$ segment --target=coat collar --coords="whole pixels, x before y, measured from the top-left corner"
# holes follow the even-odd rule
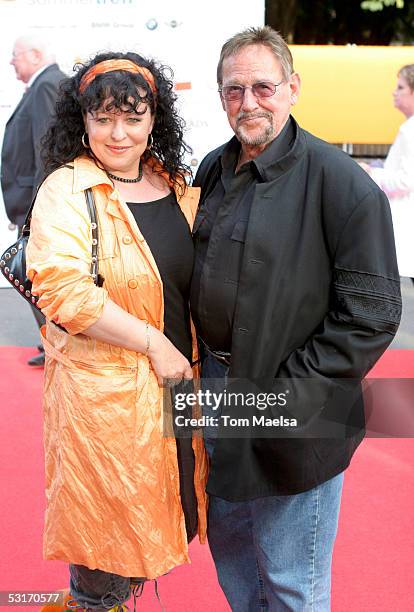
[[[102,184],[106,184],[114,191],[112,183],[105,172],[95,164],[95,162],[87,156],[80,156],[74,160],[73,187],[73,193],[78,193],[86,189],[95,187]]]
[[[91,158],[86,155],[82,155],[74,160],[73,193],[77,193],[84,190],[98,185],[105,184],[109,185],[114,192],[115,190],[111,181],[104,170],[98,167],[96,163]],[[164,174],[172,189],[175,187],[168,179],[168,175],[163,169],[161,163],[151,157],[146,163],[150,165],[160,172]],[[179,196],[176,189],[175,189],[178,200]]]
[[[74,159],[73,185],[72,187],[73,193],[78,193],[86,189],[103,185],[107,186],[108,200],[106,206],[106,212],[111,215],[123,219],[127,218],[130,222],[132,214],[127,207],[123,204],[118,191],[113,185],[104,170],[98,167],[92,159],[85,155]],[[175,190],[177,200],[190,226],[192,225],[199,196],[199,188],[186,187],[183,194],[179,194],[176,187],[170,184],[171,188]],[[162,165],[151,157],[150,163],[162,171]]]
[[[306,147],[305,137],[304,133],[291,115],[290,118],[290,126],[288,126],[291,133],[290,144],[288,152],[280,156],[280,146],[277,138],[256,158],[251,162],[263,182],[269,182],[276,179],[287,171],[301,158],[305,151]],[[239,143],[235,136],[226,144],[225,151],[229,148],[233,149]],[[223,154],[220,155],[220,163],[223,164]]]
[[[58,69],[58,65],[56,63],[52,63],[43,66],[37,71],[33,74],[27,83],[27,88],[30,89],[36,81],[40,78],[42,74],[49,72],[53,70]]]

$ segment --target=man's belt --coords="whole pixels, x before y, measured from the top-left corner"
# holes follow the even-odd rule
[[[228,367],[230,366],[231,354],[230,352],[212,350],[207,344],[201,337],[198,337],[198,338],[206,352],[213,356],[216,359]]]

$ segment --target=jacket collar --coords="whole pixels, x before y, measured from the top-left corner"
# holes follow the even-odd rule
[[[94,161],[87,156],[80,156],[74,160],[73,187],[73,193],[77,193],[89,188],[92,188],[102,184],[107,184],[113,192],[113,185],[105,171],[98,167]]]
[[[272,156],[272,149],[275,144],[277,139],[255,160],[258,170],[262,178],[266,182],[273,181],[289,170],[302,157],[305,152],[306,146],[304,133],[291,115],[290,117],[292,136],[291,143],[288,152],[280,157],[276,157]]]
[[[126,205],[123,205],[118,190],[116,189],[104,170],[98,167],[92,159],[85,155],[74,159],[73,185],[72,189],[74,193],[78,193],[86,189],[96,187],[99,185],[107,185],[108,193],[108,199],[106,207],[106,212],[111,215],[122,219],[126,218],[130,221],[132,215]],[[177,200],[183,209],[189,223],[192,222],[191,216],[193,211],[191,213],[187,211],[188,206],[192,207],[189,203],[195,196],[189,188],[185,190],[185,197],[178,192],[174,185],[170,184],[171,188],[175,190]],[[151,157],[149,163],[162,173],[162,168],[161,163]]]
[[[74,159],[73,193],[76,193],[101,184],[106,184],[110,186],[113,192],[115,190],[111,181],[104,170],[98,167],[96,163],[92,159],[85,155],[83,155]],[[174,185],[169,181],[167,173],[163,171],[162,164],[152,157],[145,162],[149,164],[158,171],[164,174],[172,189],[174,189]],[[176,191],[177,199],[179,199],[178,193]]]
[[[96,187],[101,185],[106,186],[108,197],[105,208],[106,212],[113,216],[124,220],[127,212],[122,209],[121,200],[118,192],[103,169],[99,168],[95,162],[89,156],[84,155],[74,159],[73,186],[73,193],[78,193],[87,189]]]
[[[27,88],[30,88],[34,83],[42,74],[47,72],[47,71],[51,72],[50,71],[51,68],[55,69],[58,68],[57,64],[55,63],[51,63],[53,64],[47,64],[45,65],[33,74],[27,83]]]
[[[290,143],[288,152],[280,156],[280,142],[278,142],[278,137],[255,159],[251,163],[255,168],[262,182],[269,182],[276,179],[290,169],[303,155],[306,147],[304,134],[297,123],[292,116],[289,117],[290,124],[287,128],[287,132],[280,135],[289,137]],[[226,145],[225,150],[232,149],[238,145],[238,139],[234,136]],[[223,164],[223,154],[220,155],[220,163]]]

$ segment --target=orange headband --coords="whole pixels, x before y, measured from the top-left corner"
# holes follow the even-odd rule
[[[157,93],[154,80],[152,73],[144,67],[139,66],[130,60],[118,59],[113,59],[100,62],[88,69],[81,79],[79,87],[80,94],[82,94],[93,80],[95,79],[97,75],[113,71],[124,70],[132,73],[141,74],[150,87],[153,94]]]

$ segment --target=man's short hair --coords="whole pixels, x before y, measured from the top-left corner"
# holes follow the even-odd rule
[[[398,76],[402,77],[407,81],[408,85],[413,92],[414,90],[414,64],[404,65],[400,70],[399,69]]]
[[[243,31],[236,34],[226,41],[222,47],[219,62],[217,68],[217,83],[222,86],[222,68],[224,59],[236,54],[243,48],[252,45],[263,45],[268,47],[273,53],[275,57],[280,63],[284,80],[288,81],[294,71],[292,55],[284,39],[279,33],[268,26],[261,27],[251,27]]]

